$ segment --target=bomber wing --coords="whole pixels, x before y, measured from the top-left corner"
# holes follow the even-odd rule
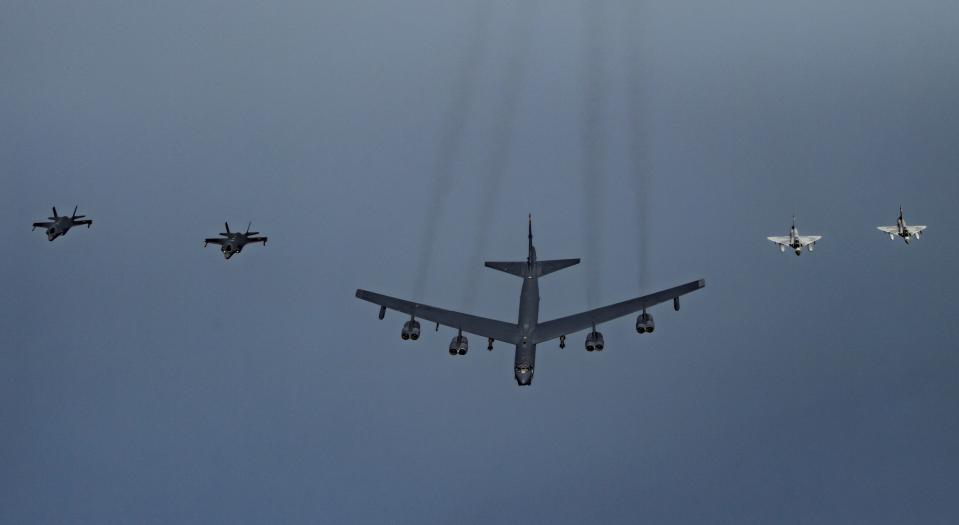
[[[539,324],[532,335],[532,342],[536,344],[590,328],[595,325],[634,313],[666,301],[674,299],[702,288],[706,285],[703,279],[622,302]]]
[[[452,311],[395,298],[359,289],[355,292],[357,298],[403,313],[476,335],[516,345],[520,339],[520,331],[518,325],[505,322]]]

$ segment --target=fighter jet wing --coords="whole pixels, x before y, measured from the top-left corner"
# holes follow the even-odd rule
[[[908,230],[911,235],[921,232],[927,228],[928,227],[924,225],[918,226],[920,225],[911,225],[907,226]]]
[[[47,228],[53,226],[54,222],[34,222],[32,225],[33,228],[39,228],[37,227],[43,228]]]
[[[75,220],[71,223],[75,226],[87,225],[88,226],[92,225],[93,221],[88,219],[84,219],[86,220]]]
[[[702,288],[706,285],[704,280],[698,280],[665,290],[600,308],[546,322],[538,325],[532,335],[532,343],[537,344],[586,329],[598,324],[631,314],[669,300],[674,299]]]
[[[514,344],[518,343],[520,338],[520,331],[518,325],[443,309],[395,298],[359,289],[355,292],[357,298],[394,310],[466,332],[504,342]]]
[[[268,237],[251,237],[247,238],[247,243],[262,243],[265,245],[268,239]]]
[[[226,239],[220,238],[208,238],[204,240],[204,245],[209,244],[223,245]]]
[[[797,239],[801,246],[806,246],[812,244],[816,242],[822,238],[822,236],[798,236]]]
[[[876,228],[881,231],[886,233],[898,235],[899,232],[898,227],[894,226],[881,226]]]
[[[790,237],[786,236],[770,236],[772,237],[767,237],[767,239],[779,245],[789,245],[790,241]]]

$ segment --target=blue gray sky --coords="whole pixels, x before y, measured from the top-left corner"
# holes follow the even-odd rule
[[[959,152],[959,4],[945,1],[551,1],[175,1],[155,3],[6,0],[0,4],[0,234],[4,288],[0,309],[0,520],[7,523],[636,523],[953,523],[959,486],[959,398],[955,278]],[[377,322],[375,307],[352,297],[358,287],[507,320],[515,318],[519,282],[482,266],[482,260],[523,258],[526,214],[532,212],[540,257],[583,257],[583,263],[541,282],[543,319],[705,277],[708,287],[685,300],[682,312],[656,308],[657,333],[639,338],[629,318],[603,325],[608,350],[587,355],[577,333],[562,352],[553,343],[541,346],[532,388],[514,385],[511,347],[486,352],[479,339],[465,358],[448,357],[449,329],[404,344],[397,313]],[[227,262],[201,239],[220,231],[225,219],[238,229],[250,221],[271,240]],[[29,223],[78,204],[96,223],[49,244]],[[804,233],[825,235],[815,254],[798,257],[777,252],[764,236],[784,234],[794,212]],[[874,226],[893,223],[900,203],[910,222],[929,224],[928,236],[908,247],[883,237]]]

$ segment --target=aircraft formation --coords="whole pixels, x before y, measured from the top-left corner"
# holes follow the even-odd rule
[[[537,345],[558,339],[560,349],[565,348],[567,335],[587,330],[584,346],[587,352],[602,352],[606,345],[602,333],[597,330],[597,325],[639,312],[635,325],[638,334],[654,333],[655,321],[647,309],[671,300],[675,311],[680,310],[680,297],[703,288],[706,280],[700,279],[614,304],[543,322],[539,321],[539,278],[580,263],[580,259],[539,260],[533,242],[532,216],[528,223],[528,252],[525,261],[487,261],[484,266],[522,278],[518,317],[515,323],[481,317],[396,298],[361,289],[356,290],[356,298],[379,305],[379,319],[383,319],[388,309],[410,316],[401,329],[401,340],[419,340],[421,329],[418,318],[440,325],[452,328],[457,331],[449,346],[449,356],[465,356],[470,344],[464,332],[487,338],[487,350],[492,351],[494,343],[498,341],[514,346],[514,377],[520,387],[530,385],[533,378]],[[247,244],[261,243],[265,246],[268,238],[251,229],[252,223],[242,232],[235,232],[224,222],[224,231],[217,237],[203,239],[204,248],[210,244],[220,245],[225,260],[240,253]],[[33,222],[33,228],[44,228],[49,242],[65,235],[73,226],[86,225],[89,229],[93,221],[77,214],[78,205],[70,216],[60,216],[54,206],[48,222]],[[794,216],[788,235],[767,237],[784,252],[789,247],[798,257],[804,248],[811,252],[822,235],[800,236]],[[911,238],[919,239],[926,226],[907,226],[901,206],[896,226],[877,226],[893,240],[898,236],[908,244]]]
[[[786,248],[793,250],[796,256],[801,256],[803,247],[812,253],[816,244],[822,237],[821,235],[805,236],[800,235],[796,223],[796,217],[793,215],[793,221],[787,236],[771,236],[766,238],[780,247],[780,252],[785,252]],[[928,226],[910,226],[905,223],[902,206],[900,208],[896,226],[878,226],[877,229],[888,234],[891,240],[895,240],[896,236],[902,238],[908,245],[911,238],[921,239],[921,233]]]

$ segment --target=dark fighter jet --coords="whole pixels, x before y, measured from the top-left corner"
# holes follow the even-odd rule
[[[265,247],[268,237],[256,237],[260,232],[250,232],[251,222],[245,232],[231,232],[229,225],[225,222],[225,227],[226,231],[219,234],[226,238],[208,238],[204,240],[204,248],[209,244],[215,244],[220,245],[225,259],[229,259],[235,254],[240,253],[245,245],[252,243],[262,243]]]
[[[596,330],[597,325],[637,312],[642,312],[637,319],[636,328],[639,333],[653,333],[655,325],[652,316],[646,312],[647,308],[672,299],[674,309],[679,310],[679,297],[704,287],[704,280],[694,281],[672,288],[604,307],[542,323],[538,321],[539,301],[538,278],[579,263],[581,259],[538,260],[532,240],[532,227],[530,218],[528,253],[527,261],[501,262],[486,262],[485,266],[523,278],[517,323],[510,323],[442,309],[358,289],[355,297],[380,305],[379,318],[383,319],[388,308],[409,315],[410,319],[405,322],[401,334],[402,340],[417,340],[421,334],[417,317],[436,323],[437,330],[440,324],[458,330],[449,347],[449,355],[466,355],[469,344],[463,332],[472,333],[488,339],[487,350],[492,350],[495,339],[515,346],[514,373],[518,385],[530,385],[533,376],[537,344],[559,338],[559,348],[564,348],[567,335],[584,330],[589,330],[585,340],[585,349],[589,352],[604,350],[603,335]]]
[[[85,225],[89,228],[93,221],[91,220],[82,220],[85,216],[76,214],[78,205],[71,216],[59,216],[55,207],[52,208],[53,216],[48,218],[52,222],[33,222],[33,230],[39,227],[45,228],[45,232],[49,241],[52,241],[61,236],[66,234],[73,226]]]

